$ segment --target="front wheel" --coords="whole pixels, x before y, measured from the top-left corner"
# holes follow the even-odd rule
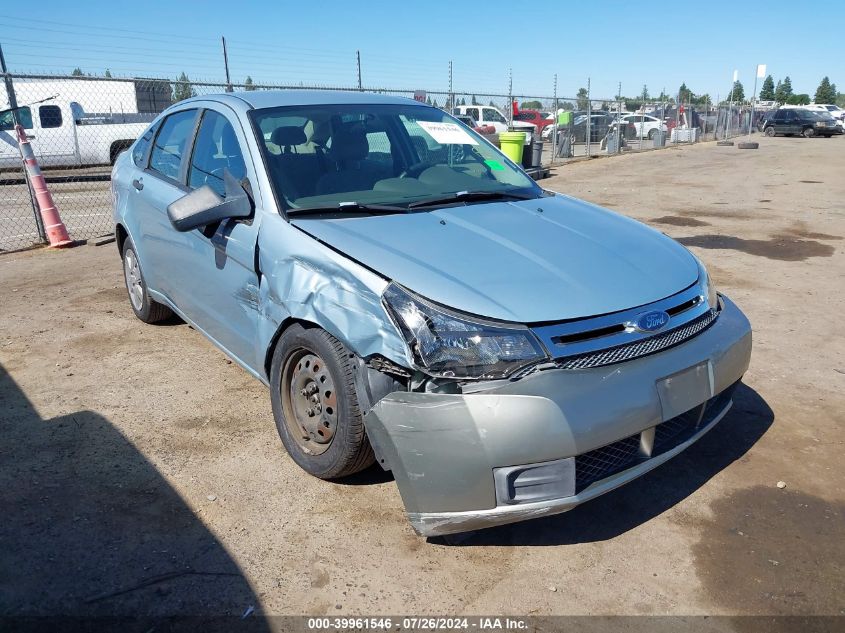
[[[274,351],[271,368],[271,402],[277,430],[287,451],[295,462],[307,472],[321,479],[333,479],[347,476],[364,469],[374,462],[374,456],[366,434],[354,382],[354,369],[349,352],[343,344],[322,329],[294,324],[282,334]]]
[[[805,128],[802,133],[805,138],[809,138],[814,137],[815,133],[813,128]]]
[[[137,318],[146,323],[150,324],[159,322],[172,316],[172,311],[166,306],[157,302],[150,298],[134,245],[130,238],[127,238],[123,246],[122,256],[125,282],[131,307]]]
[[[765,135],[769,137],[773,137],[775,136],[775,132],[774,127],[770,126],[766,128],[765,129]]]

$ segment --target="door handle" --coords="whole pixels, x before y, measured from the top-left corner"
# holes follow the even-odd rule
[[[137,190],[140,191],[142,190],[144,186],[142,181],[138,179],[134,179],[132,182],[133,187]]]

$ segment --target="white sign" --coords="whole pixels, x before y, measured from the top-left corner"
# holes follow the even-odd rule
[[[766,74],[766,66],[765,64],[761,64],[757,66],[757,77],[760,78],[764,78]]]
[[[477,145],[477,143],[467,132],[461,125],[447,122],[442,123],[425,121],[417,121],[417,124],[427,132],[438,143],[443,145],[454,144],[468,144]]]
[[[733,75],[733,82],[736,82],[738,79],[738,70],[734,70]]]

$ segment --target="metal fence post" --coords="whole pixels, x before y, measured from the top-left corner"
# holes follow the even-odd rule
[[[513,69],[509,68],[509,76],[508,99],[508,127],[511,128],[513,124],[513,101],[512,78],[512,70]]]
[[[587,158],[591,156],[591,146],[590,142],[591,138],[591,90],[590,79],[588,76],[587,87],[587,115],[585,129],[585,149]]]
[[[556,155],[557,139],[558,104],[557,95],[557,73],[554,74],[553,97],[553,119],[554,121],[551,136],[551,145],[552,149],[551,156],[551,164],[554,165]]]
[[[18,106],[12,78],[8,72],[2,48],[0,44],[0,71],[2,71],[13,122],[15,126],[20,124],[18,113]],[[39,237],[40,243],[47,243],[47,237],[43,222],[26,169],[21,169],[27,185],[31,208]]]
[[[453,110],[454,106],[453,83],[453,63],[450,59],[449,64],[449,89],[447,105],[447,111],[451,114]]]

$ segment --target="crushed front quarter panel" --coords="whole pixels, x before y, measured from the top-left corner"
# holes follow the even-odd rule
[[[461,394],[394,392],[383,398],[364,416],[368,434],[393,472],[409,517],[417,531],[428,536],[466,529],[468,516],[482,515],[484,527],[568,509],[577,498],[556,499],[524,506],[497,506],[493,469],[542,462],[576,456],[652,428],[674,415],[674,407],[665,407],[660,398],[672,394],[674,403],[682,401],[692,408],[733,386],[747,370],[751,349],[751,328],[745,316],[729,299],[722,297],[723,308],[717,322],[696,337],[660,353],[615,365],[583,370],[546,369],[517,380],[489,381],[483,390]],[[708,369],[700,374],[707,385],[690,393],[688,382],[665,380],[702,364]],[[665,457],[659,456],[639,468],[644,473]],[[670,394],[674,383],[686,393]]]

